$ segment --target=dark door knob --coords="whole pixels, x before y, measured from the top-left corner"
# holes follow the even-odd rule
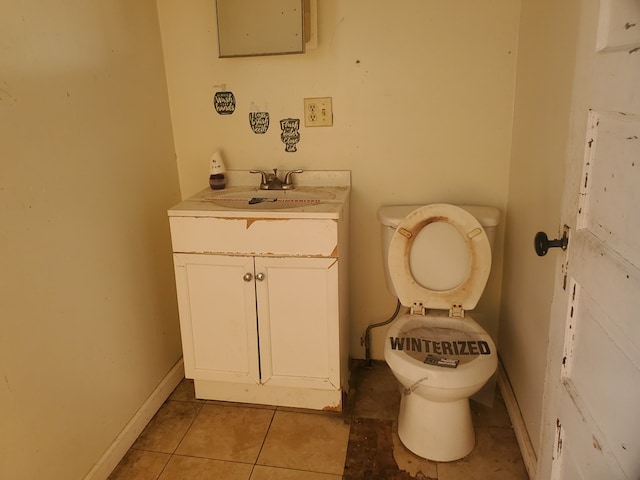
[[[568,238],[566,230],[560,239],[550,240],[545,232],[539,232],[535,235],[534,242],[534,247],[536,252],[538,256],[545,256],[550,248],[555,248],[559,247],[563,250],[566,250],[568,243]]]

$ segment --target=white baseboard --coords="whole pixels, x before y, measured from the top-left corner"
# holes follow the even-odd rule
[[[506,408],[510,418],[529,478],[532,479],[536,478],[537,457],[529,436],[527,429],[510,382],[501,361],[500,360],[498,372],[498,384],[503,397]]]
[[[105,453],[86,476],[84,480],[106,480],[158,410],[180,382],[184,376],[184,368],[182,357],[166,375],[110,446]]]

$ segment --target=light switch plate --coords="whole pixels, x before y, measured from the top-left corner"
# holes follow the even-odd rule
[[[333,126],[332,97],[319,97],[315,98],[304,98],[304,111],[305,125],[306,127],[327,126]]]

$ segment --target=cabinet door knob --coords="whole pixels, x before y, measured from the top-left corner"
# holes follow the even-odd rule
[[[257,274],[256,275],[256,280],[259,281],[263,281],[265,277],[264,273],[259,273]]]
[[[245,282],[249,282],[252,281],[253,277],[251,273],[246,273],[245,275],[244,273],[243,279]]]

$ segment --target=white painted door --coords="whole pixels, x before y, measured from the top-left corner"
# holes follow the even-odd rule
[[[256,300],[254,278],[254,259],[250,256],[231,256],[175,253],[174,260],[185,372],[187,377],[203,380],[260,383],[256,318]]]
[[[289,257],[255,257],[256,275],[263,273],[264,280],[256,282],[262,383],[272,386],[295,387],[336,390],[340,388],[338,274],[338,258]]]
[[[542,436],[536,477],[540,479],[640,479],[640,0],[581,0],[580,35],[575,77],[571,133],[562,220],[569,227],[570,237],[567,252],[551,250],[549,254],[559,255],[558,271],[551,317]]]

